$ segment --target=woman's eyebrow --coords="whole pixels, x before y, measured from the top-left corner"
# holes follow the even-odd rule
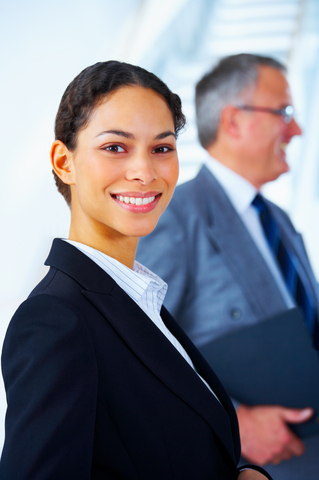
[[[176,140],[176,134],[174,132],[170,131],[166,131],[156,136],[155,139],[156,140],[164,139],[165,138],[172,135]]]
[[[135,138],[133,134],[128,132],[117,130],[110,130],[101,132],[97,135],[96,134],[96,138],[103,135],[108,134],[113,134],[124,137],[129,139],[133,139]],[[161,133],[154,138],[156,140],[160,140],[165,138],[169,136],[174,136],[172,137],[176,138],[176,134],[174,132],[170,131],[166,131]]]
[[[116,130],[107,130],[109,131],[104,131],[100,133],[97,135],[95,136],[97,137],[101,136],[105,134],[113,134],[127,138],[132,139],[134,139],[134,135],[128,132]]]

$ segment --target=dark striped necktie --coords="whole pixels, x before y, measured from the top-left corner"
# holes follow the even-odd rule
[[[252,203],[259,213],[261,223],[264,230],[265,236],[278,264],[288,289],[297,304],[303,311],[306,325],[313,339],[314,347],[319,350],[319,342],[318,319],[315,302],[312,293],[307,291],[303,283],[300,278],[298,271],[300,267],[299,261],[293,252],[284,242],[280,228],[270,211],[263,198],[260,194],[257,194]]]

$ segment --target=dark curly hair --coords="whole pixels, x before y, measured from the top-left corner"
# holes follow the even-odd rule
[[[106,62],[100,62],[86,68],[69,84],[62,97],[56,117],[55,124],[55,139],[63,142],[70,151],[75,150],[77,143],[77,137],[80,130],[86,127],[94,109],[107,95],[116,90],[126,86],[137,86],[152,90],[161,96],[165,101],[172,114],[174,122],[175,130],[176,135],[185,126],[185,117],[182,112],[181,105],[181,101],[178,95],[172,93],[165,83],[160,80],[157,76],[140,67],[117,61],[108,61]],[[64,183],[56,174],[53,169],[53,173],[58,190],[64,197],[69,206],[71,203],[71,195],[70,186]]]

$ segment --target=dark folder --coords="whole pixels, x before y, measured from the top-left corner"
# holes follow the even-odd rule
[[[302,424],[290,425],[292,430],[299,436],[303,437],[319,433],[319,353],[312,346],[312,341],[305,326],[302,313],[295,308],[273,317],[223,336],[200,348],[200,350],[221,380],[231,397],[246,405],[280,405],[292,408],[313,407],[315,414],[312,419]]]

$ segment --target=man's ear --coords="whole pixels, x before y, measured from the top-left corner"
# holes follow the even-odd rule
[[[50,153],[51,163],[53,168],[55,172],[62,181],[66,184],[70,185],[74,184],[74,174],[71,161],[72,157],[72,154],[65,145],[64,143],[57,139],[52,145]]]
[[[225,133],[229,134],[233,138],[239,138],[241,129],[241,111],[237,107],[232,105],[228,105],[222,110],[221,115],[220,124]]]

